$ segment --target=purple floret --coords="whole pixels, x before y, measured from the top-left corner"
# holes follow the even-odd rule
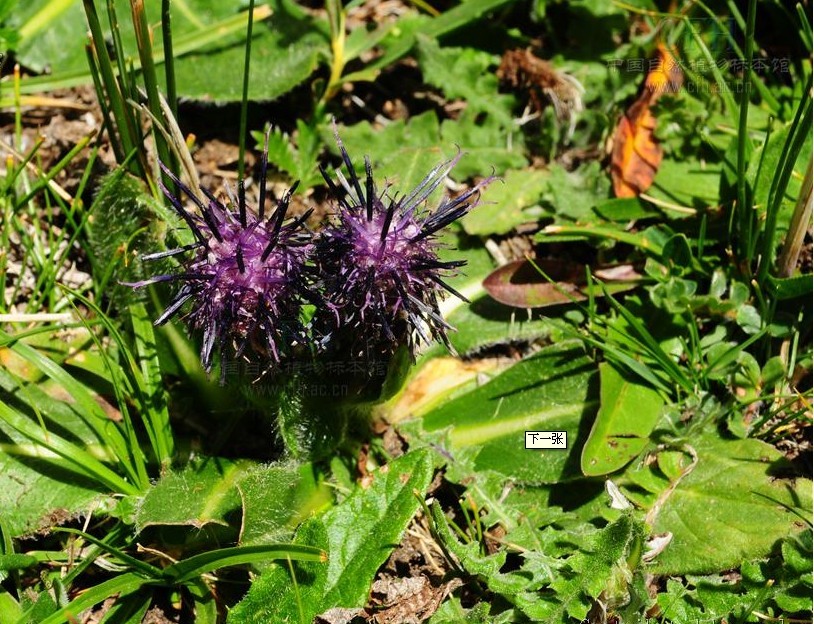
[[[464,215],[477,204],[481,188],[491,180],[485,181],[454,199],[446,197],[432,213],[423,208],[426,201],[454,167],[461,154],[436,166],[413,191],[402,197],[377,190],[369,160],[365,158],[364,188],[337,133],[336,140],[348,174],[348,180],[338,171],[338,187],[323,169],[322,173],[338,206],[335,220],[322,230],[316,244],[316,257],[327,306],[317,313],[314,324],[328,345],[350,350],[350,357],[369,359],[388,356],[405,343],[413,356],[421,344],[439,339],[452,351],[446,332],[451,329],[440,314],[439,303],[449,292],[466,300],[444,281],[464,265],[465,261],[441,261],[438,256],[439,242],[437,237],[442,229]]]
[[[233,345],[235,357],[240,357],[249,349],[266,361],[277,363],[290,352],[293,346],[305,340],[305,331],[300,318],[301,303],[310,297],[307,285],[305,264],[312,250],[310,235],[303,225],[310,212],[284,224],[293,188],[282,198],[269,219],[264,218],[267,161],[264,153],[260,188],[259,213],[247,210],[243,188],[239,188],[238,207],[227,206],[202,187],[207,202],[202,201],[162,165],[163,172],[197,205],[199,215],[186,210],[179,199],[161,184],[161,189],[194,235],[196,242],[172,250],[144,256],[145,261],[192,252],[192,257],[184,260],[178,273],[157,276],[130,285],[136,287],[158,282],[175,281],[181,284],[168,306],[154,324],[160,325],[177,315],[187,302],[191,304],[185,316],[190,325],[203,333],[201,360],[206,371],[211,371],[214,350],[219,348],[222,358]]]

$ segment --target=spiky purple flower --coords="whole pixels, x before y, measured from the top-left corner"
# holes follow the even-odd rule
[[[197,206],[199,215],[188,211],[177,197],[162,184],[161,188],[176,212],[190,229],[195,239],[193,243],[174,249],[144,256],[143,260],[150,261],[191,252],[192,256],[184,261],[180,272],[157,276],[129,285],[139,287],[158,282],[179,282],[180,286],[168,306],[154,324],[161,325],[179,313],[187,302],[192,302],[185,316],[190,325],[203,333],[201,360],[205,369],[211,370],[215,346],[223,358],[231,346],[238,358],[249,348],[265,360],[277,363],[288,353],[293,345],[304,341],[305,331],[300,318],[301,302],[309,297],[305,276],[305,264],[312,248],[309,234],[302,226],[311,211],[285,224],[286,216],[293,188],[282,198],[269,218],[264,217],[267,159],[264,153],[259,192],[259,208],[257,213],[247,209],[244,188],[239,184],[238,197],[225,206],[211,192],[201,187],[207,201],[202,200],[162,165],[162,170]]]
[[[426,201],[444,180],[461,156],[437,164],[413,191],[400,197],[377,189],[369,160],[365,157],[365,180],[360,180],[336,130],[336,139],[348,176],[337,171],[340,186],[336,185],[325,171],[321,171],[338,206],[335,221],[323,229],[316,243],[316,256],[327,306],[318,312],[313,326],[325,334],[325,342],[350,350],[350,357],[370,359],[389,356],[403,343],[413,356],[420,344],[440,340],[452,351],[446,332],[452,329],[441,316],[438,303],[449,293],[465,298],[445,282],[465,261],[440,261],[438,233],[445,227],[464,215],[476,205],[480,190],[489,179],[453,199],[445,197],[433,212],[425,208]]]

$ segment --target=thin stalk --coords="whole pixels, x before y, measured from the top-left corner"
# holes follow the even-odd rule
[[[753,85],[757,90],[761,98],[771,109],[777,115],[780,110],[780,104],[768,88],[754,70],[751,64],[744,69],[748,72]],[[729,29],[722,25],[722,30],[729,46],[730,46],[737,57],[744,58],[744,53],[732,34]],[[727,3],[741,31],[745,30],[746,25],[742,17],[738,11],[732,0]],[[700,0],[696,0],[695,4],[701,8],[708,16],[711,19],[719,22],[719,18],[715,14],[705,3]]]
[[[239,140],[238,173],[239,185],[242,185],[245,173],[245,147],[247,128],[248,100],[248,95],[250,76],[250,69],[255,0],[250,0],[248,12],[247,35],[244,64],[243,83],[240,117]]]
[[[164,53],[167,96],[167,99],[174,118],[178,118],[177,101],[177,92],[174,62],[172,33],[171,22],[170,0],[162,0],[162,18],[161,18],[163,47]]]
[[[745,230],[741,230],[738,235],[742,239],[745,251],[740,251],[742,258],[747,259],[750,267],[755,255],[758,242],[758,234],[755,233],[755,229],[759,227],[758,218],[753,207],[745,222]],[[763,168],[767,150],[764,148],[760,152],[754,179],[759,181]],[[763,142],[764,146],[768,145],[772,132],[772,125],[770,122],[767,126],[765,136]],[[740,217],[743,214],[739,213]],[[749,189],[747,187],[747,194]]]
[[[130,0],[131,8],[143,78],[147,95],[148,105],[153,115],[159,120],[163,117],[157,83],[157,78],[147,18],[143,0]],[[163,136],[158,132],[153,132],[153,136],[160,161],[164,163],[173,170],[175,169],[170,151]],[[165,175],[165,184],[172,189],[172,182]]]
[[[97,99],[102,113],[103,122],[102,126],[107,135],[115,156],[116,162],[121,163],[124,158],[124,152],[120,141],[111,117],[111,113],[105,95],[104,89],[99,76],[99,69],[94,55],[90,45],[86,45],[86,53],[88,64],[91,69],[91,74]],[[102,134],[101,132],[98,137],[101,141]]]
[[[809,93],[805,93],[796,114],[782,152],[782,158],[772,180],[767,201],[766,212],[766,221],[763,232],[762,245],[757,276],[758,283],[762,286],[768,276],[770,266],[774,260],[774,249],[778,215],[788,184],[799,154],[806,139],[810,135],[812,126],[812,99]]]
[[[751,266],[752,258],[743,252],[750,242],[744,237],[750,222],[754,217],[751,202],[751,198],[746,186],[747,144],[750,140],[748,133],[749,85],[750,87],[749,72],[746,69],[741,84],[742,88],[740,95],[738,125],[737,162],[737,200],[736,209],[739,215],[738,245],[740,249],[741,260],[746,259]],[[753,59],[753,49],[755,33],[756,5],[758,0],[749,0],[745,37],[745,62],[747,68],[751,67]]]
[[[125,102],[116,79],[112,63],[104,44],[105,38],[93,0],[83,0],[85,11],[91,34],[89,44],[101,74],[101,81],[104,86],[121,143],[123,153],[127,154],[136,149],[139,143],[134,129],[129,122]],[[97,46],[96,42],[102,42],[101,47]]]
[[[119,86],[124,100],[135,96],[131,87],[134,84],[126,79],[126,56],[121,36],[121,30],[113,0],[107,0],[107,8],[108,20],[112,36],[113,45],[116,58],[116,66],[118,70]]]
[[[80,139],[74,147],[55,165],[49,170],[47,174],[44,174],[25,196],[17,202],[17,206],[22,206],[30,200],[53,180],[76,156],[80,151],[86,147],[95,134],[95,131],[89,135]]]
[[[15,63],[14,70],[14,79],[13,86],[15,115],[14,119],[15,137],[15,144],[17,149],[21,149],[22,143],[22,115],[20,83],[20,65]]]
[[[812,174],[812,160],[810,159],[798,199],[778,262],[778,276],[783,278],[790,277],[794,272],[807,231],[812,218],[812,185],[813,181]]]

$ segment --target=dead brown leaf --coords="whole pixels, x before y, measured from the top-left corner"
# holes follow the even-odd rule
[[[615,196],[620,197],[635,197],[646,191],[652,185],[662,160],[662,150],[654,136],[654,132],[657,122],[651,111],[652,106],[662,94],[676,91],[682,83],[682,76],[680,68],[674,59],[675,54],[662,44],[659,43],[656,58],[646,79],[644,88],[636,102],[629,108],[621,119],[614,135],[611,162],[611,173]]]

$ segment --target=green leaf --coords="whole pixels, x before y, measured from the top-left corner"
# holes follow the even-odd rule
[[[432,167],[453,153],[454,147],[449,145],[443,152],[438,146],[440,129],[436,114],[432,110],[413,117],[407,123],[401,120],[393,122],[378,131],[368,121],[340,128],[339,133],[358,173],[364,172],[364,156],[370,157],[377,185],[380,189],[384,187],[385,181],[393,187],[390,192],[403,194],[408,193],[425,177]],[[334,153],[338,154],[338,150],[332,137],[324,136],[326,142]],[[440,196],[440,191],[436,191],[434,197]]]
[[[379,129],[367,122],[339,128],[340,135],[358,173],[364,172],[364,156],[370,157],[377,186],[383,189],[385,181],[393,187],[390,193],[406,193],[416,187],[436,164],[456,155],[458,148],[462,152],[461,159],[449,175],[454,179],[461,180],[493,174],[499,175],[509,168],[523,166],[526,162],[521,142],[509,149],[501,131],[492,124],[480,124],[465,111],[458,121],[446,120],[440,125],[435,111],[428,111],[411,117],[408,121],[394,121]],[[333,136],[325,129],[323,138],[334,154],[339,154]],[[439,188],[430,198],[428,204],[432,208],[443,191]],[[489,188],[498,187],[499,183],[495,182]],[[483,203],[474,210],[482,210]]]
[[[459,354],[471,353],[489,345],[528,341],[545,337],[558,327],[556,323],[540,311],[522,310],[514,309],[497,302],[491,296],[485,295],[472,300],[469,304],[460,307],[444,319],[457,330],[449,334],[450,341]]]
[[[422,15],[413,15],[400,19],[396,28],[392,28],[379,44],[385,50],[383,55],[371,64],[367,69],[367,74],[375,70],[387,67],[411,51],[415,43],[417,33],[421,33],[427,37],[438,37],[475,21],[501,7],[515,2],[517,0],[466,0],[449,10],[432,19]]]
[[[579,475],[580,422],[593,414],[597,404],[595,387],[596,373],[594,364],[584,356],[580,346],[572,341],[557,346],[549,347],[515,365],[483,385],[451,400],[423,416],[423,437],[434,444],[441,443],[456,457],[471,457],[475,470],[493,470],[528,483],[553,483]],[[567,449],[539,451],[524,449],[525,430],[567,431]]]
[[[277,127],[272,128],[268,136],[268,161],[270,166],[274,167],[287,174],[291,183],[300,181],[299,191],[306,190],[320,183],[322,179],[318,171],[317,160],[322,146],[318,130],[302,120],[298,118],[296,140]],[[263,149],[265,141],[265,133],[259,132],[251,132],[257,142],[258,149]]]
[[[127,572],[116,576],[86,590],[67,605],[48,617],[40,620],[39,624],[61,624],[79,620],[82,612],[102,602],[108,598],[117,594],[120,598],[140,589],[148,580],[131,572]]]
[[[464,179],[483,177],[490,174],[503,175],[507,170],[524,168],[528,163],[524,150],[523,135],[511,135],[511,142],[507,131],[491,118],[481,119],[476,111],[466,108],[456,120],[446,119],[441,122],[440,145],[455,145],[460,147],[463,153],[461,158],[454,170],[455,176]]]
[[[462,219],[461,223],[468,234],[484,236],[507,233],[520,224],[537,220],[543,213],[540,204],[544,194],[549,190],[549,172],[537,169],[509,170],[501,181],[490,185],[482,194],[483,200],[479,205]]]
[[[499,58],[483,51],[472,48],[441,48],[436,41],[420,34],[418,40],[418,59],[425,82],[439,88],[449,100],[460,99],[464,101],[470,114],[487,114],[505,128],[511,128],[514,97],[498,93],[498,78],[492,68],[498,64]]]
[[[243,526],[241,534],[241,545],[265,544],[290,538],[298,524],[311,515],[330,505],[332,500],[331,492],[327,485],[317,480],[315,467],[307,463],[297,465],[292,463],[263,466],[256,466],[248,471],[237,484],[243,501]]]
[[[702,210],[719,203],[719,183],[721,175],[721,164],[692,160],[673,160],[665,157],[662,162],[652,186],[647,192],[647,196],[675,205],[681,208],[691,208]],[[667,208],[668,214],[676,214],[681,217],[685,212],[672,212]]]
[[[588,476],[601,476],[620,469],[643,451],[649,441],[648,437],[659,420],[664,402],[660,394],[651,387],[636,380],[626,378],[612,363],[600,363],[600,408],[582,452],[581,465],[583,473]]]
[[[494,270],[494,261],[479,239],[449,231],[441,241],[445,244],[440,250],[441,260],[464,260],[468,263],[459,270],[458,274],[445,281],[471,301],[467,303],[452,294],[442,302],[440,308],[445,320],[456,329],[448,334],[450,341],[457,353],[466,354],[489,345],[514,341],[531,340],[545,336],[552,330],[554,323],[540,312],[518,311],[498,303],[485,293],[481,282]],[[430,353],[442,353],[441,348]]]
[[[596,534],[586,551],[578,552],[568,559],[567,569],[550,584],[559,604],[545,621],[557,621],[551,616],[563,612],[576,619],[585,618],[594,600],[604,591],[607,603],[621,602],[625,603],[629,593],[629,581],[632,570],[637,566],[641,551],[645,533],[643,524],[633,519],[630,514],[624,514]],[[558,620],[565,621],[561,614]]]
[[[226,567],[232,566],[262,563],[273,560],[280,560],[314,562],[325,563],[326,555],[323,550],[310,546],[295,544],[275,544],[269,545],[245,546],[219,549],[208,551],[183,560],[169,566],[163,570],[163,577],[169,582],[175,584],[181,584],[189,582],[201,575]]]
[[[787,278],[776,278],[770,275],[768,279],[768,284],[776,299],[781,301],[810,295],[814,286],[814,277],[811,273]]]
[[[208,0],[184,0],[171,3],[175,64],[178,94],[183,97],[216,102],[240,101],[242,93],[240,74],[245,55],[246,14],[230,3],[213,3]],[[291,0],[269,0],[263,4],[271,9],[271,18],[254,24],[249,95],[251,100],[272,100],[287,92],[308,78],[318,65],[319,59],[330,57],[326,23],[312,16]],[[55,11],[49,11],[36,30],[30,29],[19,43],[18,56],[20,62],[37,71],[50,70],[48,82],[60,81],[71,86],[91,83],[85,50],[87,25],[82,3],[75,0],[62,0]],[[128,58],[138,59],[129,0],[116,0],[115,5],[124,49]],[[53,0],[33,0],[23,4],[15,16],[19,23],[27,23],[39,12],[54,4]],[[146,14],[151,23],[158,23],[161,15],[161,0],[145,0]],[[153,41],[158,73],[162,84],[164,67],[160,36]],[[29,82],[36,90],[37,78]],[[108,25],[102,11],[106,31]]]
[[[594,207],[607,200],[610,190],[610,182],[607,176],[602,170],[598,161],[592,161],[573,171],[568,171],[559,164],[553,164],[546,170],[549,178],[548,189],[545,197],[546,203],[551,205],[555,214],[555,223],[571,222],[592,223],[596,221]]]
[[[335,607],[349,608],[362,606],[366,600],[375,573],[401,539],[402,534],[420,506],[416,491],[422,499],[432,477],[433,461],[429,451],[421,450],[409,453],[374,472],[372,484],[366,489],[359,488],[339,505],[322,515],[306,521],[297,533],[294,543],[314,545],[328,551],[328,565],[297,564],[290,570],[285,567],[277,567],[256,579],[246,597],[229,614],[229,622],[311,622],[316,615]]]
[[[650,218],[658,217],[661,213],[653,208],[650,204],[636,197],[634,198],[617,198],[605,200],[595,206],[596,213],[605,220],[623,223]]]
[[[246,462],[235,463],[217,458],[205,458],[186,466],[182,472],[168,474],[161,478],[156,485],[149,489],[138,507],[136,515],[136,529],[140,532],[150,525],[181,525],[201,528],[210,524],[229,526],[227,515],[242,506],[236,483],[244,474],[248,466]]]
[[[772,182],[778,169],[782,166],[785,156],[784,152],[785,144],[789,137],[793,124],[787,124],[771,135],[766,143],[758,148],[751,156],[746,174],[747,179],[753,190],[752,199],[753,203],[761,214],[765,215]],[[811,137],[809,136],[803,146],[793,169],[800,175],[792,175],[779,205],[777,228],[781,231],[787,231],[796,200],[799,196],[805,171],[811,156]]]
[[[128,303],[144,296],[130,287],[119,285],[117,281],[137,281],[141,278],[140,263],[133,261],[134,250],[153,249],[159,242],[144,235],[145,225],[151,223],[156,210],[156,202],[147,192],[143,182],[130,174],[121,166],[103,178],[90,209],[91,215],[88,221],[88,236],[92,252],[92,267],[97,290],[113,300],[116,305],[123,307]]]
[[[724,440],[711,433],[690,443],[698,457],[697,464],[693,467],[687,454],[660,453],[658,465],[628,471],[627,476],[651,493],[643,498],[640,490],[625,488],[626,495],[647,507],[653,506],[656,494],[666,496],[653,523],[653,533],[673,533],[672,542],[653,564],[652,571],[659,574],[709,573],[736,567],[743,561],[766,556],[777,541],[804,528],[812,513],[811,481],[801,478],[791,480],[775,477],[775,471],[784,469],[785,460],[773,446],[754,439]],[[676,467],[669,467],[669,458],[681,460]],[[644,479],[645,473],[650,473],[649,481]],[[674,487],[674,491],[665,493],[668,487]],[[682,471],[689,472],[681,479]]]

